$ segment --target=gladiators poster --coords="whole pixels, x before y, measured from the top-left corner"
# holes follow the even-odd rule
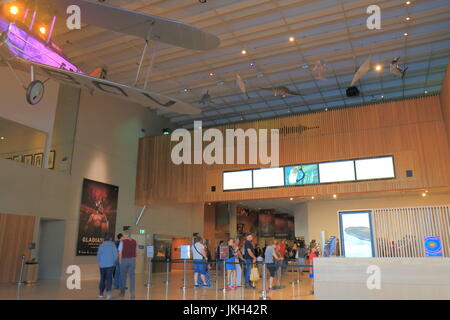
[[[278,239],[287,239],[288,237],[288,215],[286,214],[275,214],[274,221],[275,229],[274,233],[274,237]]]
[[[83,184],[80,213],[77,252],[77,256],[89,256],[96,255],[98,247],[103,241],[106,234],[110,234],[114,237],[115,229],[119,187],[86,179],[84,179]]]
[[[274,235],[274,218],[273,211],[271,210],[261,210],[259,216],[259,236],[262,237],[273,237]]]

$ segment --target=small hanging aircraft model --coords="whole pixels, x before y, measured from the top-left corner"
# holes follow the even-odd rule
[[[142,71],[146,54],[153,41],[160,42],[184,48],[195,50],[208,50],[217,48],[220,43],[219,38],[188,24],[114,6],[103,3],[84,0],[19,0],[15,1],[0,1],[0,65],[6,65],[25,90],[28,103],[35,106],[43,99],[45,82],[50,79],[89,89],[92,92],[99,92],[121,98],[154,109],[159,109],[182,114],[196,114],[201,113],[201,109],[165,95],[148,90],[155,52],[151,55],[150,64],[145,75],[145,83],[142,88],[137,87]],[[105,70],[96,70],[89,75],[84,72],[67,58],[58,45],[51,40],[54,30],[57,18],[67,18],[68,7],[76,5],[80,8],[82,25],[92,25],[119,33],[130,35],[143,39],[144,48],[138,63],[136,78],[132,86],[107,80]],[[21,80],[16,70],[30,70],[32,81],[27,85]],[[47,25],[40,24],[39,16],[45,16],[47,21],[49,16],[51,22]],[[43,81],[36,79],[37,73],[47,79]]]
[[[329,80],[322,75],[328,70],[328,67],[324,60],[320,60],[318,61],[317,61],[312,71],[314,75],[316,80],[321,81],[326,81]]]
[[[276,96],[281,96],[284,98],[289,95],[290,96],[302,96],[302,94],[298,92],[291,90],[288,88],[284,86],[277,86],[279,87],[275,87],[261,88],[261,90],[272,91],[272,92],[276,98]]]
[[[247,99],[251,99],[250,98],[248,94],[247,88],[245,83],[241,76],[238,74],[236,74],[236,83],[241,92],[245,95]]]
[[[395,75],[400,77],[403,79],[405,76],[407,69],[408,71],[408,66],[402,65],[404,66],[400,66],[399,63],[400,57],[393,58],[390,64],[390,72]]]

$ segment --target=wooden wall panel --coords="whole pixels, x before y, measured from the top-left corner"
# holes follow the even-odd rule
[[[442,113],[438,96],[426,97],[367,106],[332,110],[328,111],[253,122],[236,124],[219,127],[221,131],[238,128],[275,129],[285,128],[288,134],[280,134],[280,165],[300,164],[388,155],[394,155],[397,175],[397,179],[379,181],[276,188],[246,191],[222,192],[222,171],[262,167],[262,165],[173,165],[170,157],[171,149],[176,143],[170,141],[170,136],[164,136],[144,138],[140,142],[136,195],[136,202],[140,205],[152,203],[177,201],[178,202],[233,201],[237,200],[309,196],[348,193],[356,193],[450,186],[450,155]],[[295,127],[301,126],[315,128],[302,132],[293,132]],[[405,171],[410,169],[414,171],[414,178],[406,178]],[[216,186],[217,192],[211,192],[211,186]]]
[[[441,89],[440,100],[442,111],[444,122],[446,127],[447,135],[447,139],[450,147],[450,62],[447,67],[446,75],[445,75]]]
[[[29,260],[31,252],[28,248],[28,245],[32,242],[35,224],[35,217],[31,216],[26,216],[6,214],[0,214],[0,283],[4,283],[15,282],[19,280],[20,263],[21,261],[20,257],[25,254],[25,260]]]

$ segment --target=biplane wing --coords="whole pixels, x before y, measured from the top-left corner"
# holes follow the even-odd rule
[[[100,2],[94,2],[86,0],[39,0],[39,7],[43,7],[48,12],[54,12],[59,16],[67,16],[67,8],[72,5],[76,5],[80,7],[81,11],[81,20],[82,24],[87,24],[96,26],[117,32],[131,35],[145,39],[157,41],[180,47],[196,50],[208,50],[217,48],[221,43],[218,37],[193,26],[181,22],[160,17],[114,6]],[[150,38],[148,38],[151,31]]]
[[[155,109],[161,109],[170,112],[193,115],[201,113],[201,109],[173,98],[157,93],[103,79],[97,78],[91,76],[53,67],[47,65],[41,64],[20,58],[16,58],[13,63],[19,69],[27,69],[30,65],[34,67],[35,71],[45,77],[71,85],[87,89],[134,102],[143,106]]]

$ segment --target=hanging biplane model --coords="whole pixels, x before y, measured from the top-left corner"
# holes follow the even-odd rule
[[[153,109],[161,109],[171,112],[186,114],[197,114],[201,112],[199,108],[162,94],[149,91],[148,88],[155,52],[151,55],[151,61],[145,75],[145,85],[141,88],[136,86],[141,76],[145,57],[153,41],[161,42],[179,47],[195,50],[208,50],[217,48],[221,41],[215,36],[188,24],[114,6],[103,3],[84,0],[25,0],[9,1],[0,1],[0,64],[8,67],[25,90],[28,103],[36,106],[43,98],[45,81],[51,79],[80,87],[88,88],[92,92],[99,92],[125,99]],[[133,85],[127,85],[105,79],[105,73],[96,71],[89,75],[71,62],[66,57],[58,45],[51,40],[57,18],[67,19],[69,6],[79,6],[82,25],[92,25],[119,33],[135,36],[143,39],[143,51],[137,69],[136,79]],[[31,82],[26,86],[15,70],[31,71]],[[48,25],[40,24],[40,16],[47,18],[42,20],[49,21]],[[47,80],[42,81],[37,79],[37,75]]]

